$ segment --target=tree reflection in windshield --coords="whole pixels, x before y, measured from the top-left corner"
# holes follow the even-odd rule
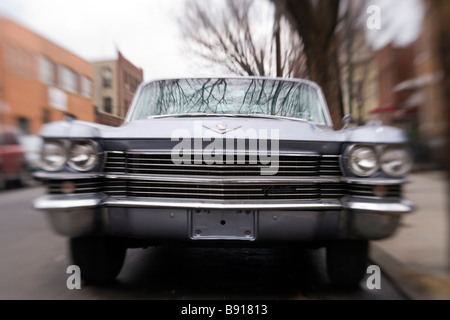
[[[132,116],[132,120],[145,119],[152,116],[165,115],[194,114],[261,115],[268,115],[301,119],[320,124],[326,124],[317,90],[306,82],[260,79],[227,79],[223,78],[217,79],[207,78],[209,79],[187,79],[163,80],[150,83],[142,89]]]

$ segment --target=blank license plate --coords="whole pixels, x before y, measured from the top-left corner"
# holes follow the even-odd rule
[[[191,213],[191,238],[197,240],[255,240],[255,212],[250,210],[193,210]]]

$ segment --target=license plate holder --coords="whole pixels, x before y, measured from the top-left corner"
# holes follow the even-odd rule
[[[250,210],[200,210],[192,210],[190,213],[190,227],[191,239],[196,240],[254,240],[256,235],[255,230],[256,215],[254,211]]]

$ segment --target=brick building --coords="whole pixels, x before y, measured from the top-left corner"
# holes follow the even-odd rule
[[[94,96],[96,115],[96,122],[107,125],[118,126],[123,122],[135,92],[140,84],[143,80],[143,70],[135,66],[122,55],[119,51],[117,60],[112,60],[98,61],[93,63],[94,67]]]
[[[370,111],[386,124],[403,128],[408,132],[417,163],[428,166],[441,165],[447,160],[443,158],[444,136],[447,125],[445,115],[445,106],[443,98],[443,89],[441,81],[443,74],[439,59],[438,51],[434,50],[438,41],[434,32],[433,25],[437,21],[432,12],[425,6],[421,32],[417,40],[408,46],[401,48],[395,48],[391,44],[376,52],[376,61],[378,72],[379,107]]]
[[[415,77],[414,61],[415,57],[415,43],[408,46],[396,48],[390,44],[379,50],[375,53],[375,58],[378,74],[377,80],[378,84],[378,106],[369,113],[376,115],[387,125],[393,125],[402,127],[406,124],[412,123],[417,115],[417,108],[410,108],[409,103],[411,100],[413,92],[410,90],[400,90],[402,89],[398,86]]]
[[[62,120],[68,117],[91,122],[95,121],[92,99],[92,87],[93,71],[92,64],[26,28],[8,19],[0,18],[0,124],[18,127],[22,132],[30,134],[37,134],[43,124],[48,122]]]

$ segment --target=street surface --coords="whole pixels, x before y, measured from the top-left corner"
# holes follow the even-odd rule
[[[44,215],[32,208],[32,200],[45,193],[44,187],[9,190],[0,193],[0,299],[19,299],[58,300],[81,299],[87,300],[106,299],[250,299],[258,300],[273,299],[344,299],[365,300],[370,299],[397,300],[405,298],[386,277],[382,277],[380,290],[368,290],[364,280],[359,290],[344,290],[331,287],[326,275],[323,250],[313,251],[283,248],[271,249],[190,248],[158,247],[143,249],[129,249],[124,266],[116,282],[107,286],[89,286],[82,284],[81,290],[69,290],[66,285],[66,280],[70,275],[65,272],[70,263],[66,249],[67,244],[66,239],[51,232]]]

